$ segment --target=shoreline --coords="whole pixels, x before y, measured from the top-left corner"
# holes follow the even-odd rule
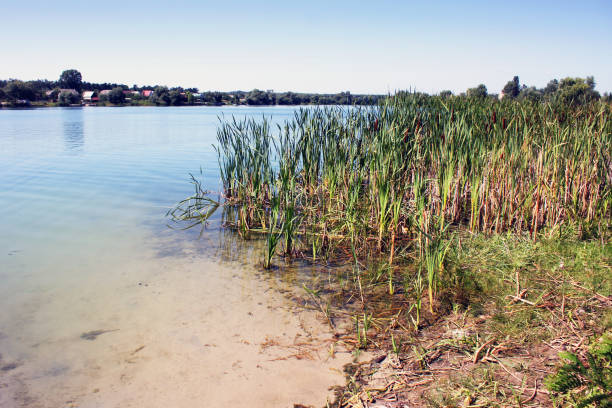
[[[411,305],[407,299],[408,293],[399,288],[392,296],[375,282],[375,272],[364,272],[362,276],[364,303],[359,300],[358,289],[348,291],[323,285],[312,289],[326,294],[319,297],[318,304],[332,305],[327,313],[335,321],[352,321],[354,328],[338,337],[352,343],[355,351],[367,351],[374,356],[369,361],[345,366],[346,383],[331,406],[335,408],[360,407],[361,401],[384,408],[400,408],[404,406],[451,407],[472,406],[514,406],[510,396],[515,395],[523,407],[554,406],[553,398],[561,398],[547,387],[560,365],[559,352],[573,352],[584,362],[585,353],[612,339],[612,297],[608,275],[612,272],[606,252],[611,246],[602,247],[600,243],[555,239],[543,240],[535,244],[527,238],[462,236],[460,247],[447,263],[449,269],[461,265],[466,257],[474,257],[470,264],[481,275],[473,282],[474,286],[485,286],[488,280],[500,281],[499,287],[493,287],[478,295],[447,292],[436,304],[437,313],[429,314],[427,299],[423,300],[421,320],[417,329],[410,317]],[[589,288],[585,274],[576,271],[587,269],[604,281],[605,289],[596,292]],[[510,279],[515,273],[510,265],[511,260],[520,260],[520,287]],[[557,269],[560,264],[570,268],[562,272]],[[364,329],[364,321],[370,321],[370,328]],[[524,294],[515,299],[516,292]],[[529,252],[534,254],[522,259]]]
[[[124,271],[124,284],[141,293],[142,297],[118,293],[116,298],[108,297],[94,311],[102,310],[101,315],[88,316],[87,324],[71,326],[71,330],[58,336],[53,331],[54,322],[36,321],[35,310],[48,311],[38,303],[19,308],[13,313],[8,309],[7,316],[16,315],[21,310],[32,314],[17,319],[20,323],[40,332],[33,336],[22,336],[27,339],[42,337],[44,341],[36,344],[27,352],[34,353],[55,347],[60,351],[65,350],[59,346],[68,344],[93,350],[100,345],[119,353],[110,354],[110,358],[119,361],[121,367],[112,375],[120,381],[110,385],[124,391],[121,374],[126,374],[127,383],[137,376],[139,391],[149,386],[145,375],[155,376],[157,371],[173,369],[171,355],[179,355],[182,368],[174,372],[172,380],[190,373],[188,350],[203,352],[198,346],[214,344],[218,347],[203,347],[214,356],[225,343],[231,345],[229,355],[238,348],[250,357],[262,350],[284,352],[269,358],[289,357],[296,360],[307,355],[298,354],[292,347],[305,345],[296,343],[293,332],[279,340],[276,336],[288,334],[282,327],[270,322],[277,318],[257,296],[262,296],[268,291],[253,291],[248,276],[269,277],[273,291],[278,287],[273,284],[277,280],[290,285],[298,294],[290,293],[290,300],[295,308],[286,310],[288,320],[302,307],[318,321],[320,330],[327,335],[322,339],[331,350],[324,347],[316,350],[322,360],[334,350],[348,351],[337,355],[345,356],[371,353],[375,356],[368,362],[349,363],[344,367],[346,379],[344,386],[337,389],[336,407],[357,407],[371,403],[390,408],[401,407],[403,403],[418,406],[513,405],[517,397],[520,406],[550,406],[552,393],[545,384],[559,366],[558,351],[570,351],[585,361],[586,354],[612,329],[612,300],[610,288],[610,270],[609,213],[600,214],[602,222],[596,230],[597,225],[562,223],[555,226],[540,225],[533,235],[528,229],[504,231],[502,226],[500,232],[494,231],[491,223],[480,232],[476,222],[472,231],[461,223],[467,223],[470,217],[460,214],[458,223],[450,224],[449,234],[444,237],[444,262],[437,262],[438,284],[433,303],[420,283],[427,285],[427,263],[419,258],[419,242],[413,238],[420,232],[415,229],[410,237],[410,218],[394,229],[380,229],[385,234],[396,231],[395,235],[382,236],[382,248],[386,250],[398,249],[392,263],[387,256],[389,252],[382,252],[382,256],[368,256],[368,248],[377,253],[376,237],[372,237],[372,231],[379,232],[375,225],[369,224],[380,218],[368,215],[377,208],[375,204],[365,207],[361,244],[358,248],[361,252],[359,259],[352,259],[351,245],[343,226],[333,223],[347,218],[334,216],[344,210],[348,194],[341,193],[331,202],[334,217],[327,218],[326,226],[330,229],[322,232],[316,230],[318,223],[325,219],[326,202],[311,224],[306,222],[294,229],[293,250],[280,251],[288,244],[282,242],[272,259],[270,271],[263,271],[261,265],[264,252],[261,241],[252,238],[269,234],[272,223],[259,216],[249,217],[251,224],[241,229],[240,219],[223,218],[224,226],[233,227],[239,232],[228,232],[232,239],[227,242],[230,251],[241,260],[227,269],[212,275],[224,283],[219,290],[211,290],[211,284],[201,276],[210,270],[219,272],[214,266],[201,265],[190,270],[188,276],[168,274],[161,266],[168,266],[164,259],[156,258],[154,264]],[[61,378],[65,372],[90,375],[96,379],[93,367],[102,367],[96,360],[107,361],[94,352],[89,361],[90,365],[82,370],[74,364],[56,361],[39,369],[33,376]],[[233,310],[232,302],[224,297],[226,290],[242,299],[243,295],[255,297],[248,300],[246,308],[237,307],[237,313],[248,320],[245,325],[241,320],[231,327],[237,329],[226,332],[207,319],[208,314],[219,315],[224,323]],[[312,176],[312,188],[304,188],[300,185],[306,178],[297,176],[296,198],[314,192],[309,201],[296,201],[302,214],[309,214],[302,209],[317,204],[318,197],[328,198],[328,194],[319,194],[320,189],[330,185]],[[131,314],[139,307],[146,311],[137,330],[129,325],[116,325],[116,321],[126,317],[120,313],[114,313],[118,319],[95,320],[107,316],[105,310],[113,308],[119,310],[132,308]],[[14,358],[3,350],[4,358],[0,365],[4,378],[33,369],[27,357]],[[131,343],[122,343],[119,351],[113,341],[133,329],[132,335],[153,330],[157,335],[149,335],[149,340],[165,336],[161,343],[174,345],[170,352],[154,342],[135,341]],[[238,327],[246,327],[255,331],[268,324],[275,327],[255,339],[237,336]],[[72,301],[100,302],[100,293],[93,289],[80,299],[72,298]],[[112,397],[107,389],[95,386],[92,397],[87,394],[82,398]],[[378,131],[385,123],[381,120],[369,120],[361,129]],[[363,185],[363,203],[375,196],[365,189],[374,183],[347,183],[347,185]],[[89,307],[58,307],[56,315],[61,316],[63,310],[89,312]],[[189,383],[188,391],[201,398],[203,392],[195,383]],[[434,214],[439,189],[433,188],[427,198],[433,197],[434,208],[427,214]],[[190,262],[198,249],[180,254],[186,264]],[[147,369],[132,376],[130,370],[141,362]],[[162,392],[163,384],[162,379],[156,378],[150,382]],[[272,227],[272,235],[288,230],[279,222],[277,228]],[[471,189],[447,188],[451,195],[449,202],[453,202],[452,194]],[[407,213],[413,209],[412,197],[408,196],[405,208]],[[198,327],[184,325],[192,316],[196,317]],[[214,343],[202,341],[202,335],[216,336]],[[497,216],[501,210],[497,207],[489,207],[488,213]],[[187,115],[176,112],[176,123],[181,123]],[[249,251],[249,257],[242,257],[236,246]],[[56,111],[58,117],[74,116],[68,112]],[[187,140],[183,151],[191,150],[193,141]],[[47,294],[40,299],[58,299],[63,297]],[[59,125],[57,135],[66,135],[66,129]],[[528,146],[547,146],[553,143],[529,143]],[[270,201],[264,198],[261,203],[265,212]],[[340,165],[360,162],[356,160],[341,160]],[[456,200],[470,200],[463,192]],[[233,368],[233,359],[231,368],[241,373],[245,365]],[[163,398],[174,398],[177,393],[166,393]],[[428,176],[429,183],[434,183],[440,178]],[[309,276],[310,280],[300,280],[299,273]],[[554,186],[564,185],[562,176],[559,183],[547,183]],[[17,253],[10,254],[16,262],[21,255]],[[477,220],[486,220],[486,209]],[[99,140],[105,140],[108,132],[102,132]],[[243,245],[234,243],[241,238],[246,238]],[[497,131],[504,136],[506,131],[505,126]],[[302,339],[309,336],[307,332],[299,332]],[[313,363],[307,358],[301,358],[301,363]],[[143,167],[146,173],[156,164]],[[318,396],[325,394],[325,387],[321,387]],[[342,186],[343,180],[351,180],[347,177],[338,177]],[[428,231],[440,231],[434,224]],[[232,275],[246,275],[244,281]],[[495,163],[505,163],[510,160],[505,155],[504,160]],[[595,141],[606,141],[606,134]],[[81,115],[75,112],[76,116],[90,117],[99,115]],[[463,177],[474,182],[479,181],[473,177]],[[320,372],[315,370],[310,376],[316,377]],[[367,170],[363,172],[366,178],[372,173]],[[436,147],[445,148],[448,144],[441,143]],[[470,207],[458,205],[458,211]],[[497,123],[502,123],[500,111],[496,111],[500,119]],[[41,139],[47,135],[42,127]],[[491,116],[484,113],[483,118],[488,120]],[[200,363],[192,371],[201,370]],[[514,175],[509,172],[499,172],[503,175]],[[260,318],[253,327],[250,322]],[[239,197],[234,197],[234,203],[239,203]],[[578,223],[587,217],[577,217]],[[596,231],[603,231],[604,235],[598,236]],[[258,225],[262,218],[267,224]],[[439,143],[442,138],[431,137]],[[559,155],[558,160],[562,160],[567,156]],[[218,372],[231,371],[226,367]],[[270,343],[265,335],[272,335]],[[54,357],[61,354],[47,352]],[[342,137],[353,132],[342,132]],[[302,155],[287,155],[287,157],[299,157]],[[305,293],[301,293],[300,284],[302,284]],[[90,358],[86,351],[80,354]],[[194,111],[193,117],[202,116]],[[202,250],[200,243],[193,245]],[[112,273],[114,268],[108,268],[107,272]],[[170,290],[178,285],[180,290]],[[171,309],[180,305],[179,311]],[[250,304],[251,300],[262,303]],[[326,324],[333,326],[327,331]],[[349,147],[358,145],[346,143]],[[7,339],[0,335],[0,341]],[[332,140],[339,136],[334,133]],[[173,247],[164,249],[171,252]],[[81,275],[76,273],[73,280]],[[8,115],[15,117],[28,115]],[[304,174],[300,168],[298,175]],[[258,196],[245,193],[249,197]],[[390,153],[396,149],[387,149]],[[529,164],[535,161],[527,159]],[[603,149],[603,154],[610,150]],[[125,117],[133,116],[116,114]],[[121,173],[129,174],[128,170]]]
[[[333,110],[308,111],[276,132],[264,121],[223,121],[218,131],[219,166],[224,190],[222,203],[209,199],[195,178],[196,194],[170,212],[176,222],[205,222],[208,215],[223,205],[223,225],[247,241],[254,236],[267,237],[262,259],[264,269],[274,269],[284,258],[319,266],[320,283],[307,289],[314,304],[333,326],[335,320],[352,321],[352,329],[335,335],[354,349],[382,353],[371,364],[347,367],[347,384],[335,407],[358,407],[364,401],[395,407],[406,401],[420,406],[511,405],[515,395],[520,404],[552,406],[557,399],[590,398],[584,389],[564,389],[562,359],[556,354],[567,349],[577,362],[612,345],[612,289],[610,258],[610,196],[608,171],[610,135],[609,106],[596,102],[579,111],[564,105],[561,117],[551,114],[553,106],[478,100],[466,101],[403,95],[390,100],[373,112]],[[402,395],[397,404],[388,404],[392,395]],[[486,389],[477,385],[486,371]]]
[[[0,110],[17,110],[32,109],[55,108],[82,108],[86,107],[97,108],[102,108],[106,107],[110,108],[141,107],[145,108],[152,107],[168,108],[175,107],[214,107],[218,108],[227,107],[247,107],[251,108],[268,107],[317,107],[315,106],[323,107],[327,106],[332,107],[336,106],[349,107],[359,107],[376,106],[374,105],[354,105],[344,104],[340,105],[336,104],[310,104],[288,105],[283,104],[269,105],[255,105],[241,104],[237,105],[233,104],[213,105],[199,104],[185,105],[166,105],[144,104],[126,105],[128,104],[118,105],[99,105],[75,104],[64,106],[56,104],[46,104],[42,105],[34,104],[36,105],[22,106],[0,106]]]
[[[336,340],[317,312],[300,306],[299,295],[289,284],[235,261],[224,263],[208,260],[208,254],[196,255],[197,248],[186,250],[192,256],[160,259],[143,257],[124,265],[115,265],[88,277],[94,283],[77,293],[39,300],[45,312],[31,312],[22,318],[26,326],[15,331],[9,326],[3,325],[3,352],[0,358],[0,381],[3,391],[0,395],[0,405],[42,408],[61,406],[74,407],[184,407],[201,405],[220,406],[246,406],[260,408],[271,406],[291,407],[297,404],[320,407],[333,399],[329,387],[343,385],[342,367],[353,360],[352,354],[339,345],[329,348]],[[11,338],[24,330],[28,332],[26,344],[7,344]],[[85,302],[87,306],[71,308],[65,305],[78,305]]]

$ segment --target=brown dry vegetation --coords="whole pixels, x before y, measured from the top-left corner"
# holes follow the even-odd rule
[[[558,352],[569,351],[582,355],[598,336],[612,328],[609,248],[577,248],[572,245],[560,252],[546,242],[536,249],[528,240],[525,247],[515,246],[503,260],[495,250],[512,243],[500,238],[498,246],[486,241],[486,251],[489,261],[479,260],[474,250],[467,251],[481,267],[478,272],[483,280],[475,279],[481,290],[457,299],[456,293],[448,292],[448,298],[440,298],[435,316],[426,312],[418,331],[412,323],[414,319],[407,313],[411,304],[408,294],[400,292],[390,296],[386,293],[381,294],[382,299],[366,299],[365,304],[375,323],[368,333],[368,344],[360,348],[379,351],[381,356],[370,363],[351,368],[347,376],[349,386],[340,394],[335,406],[361,406],[378,401],[390,407],[407,405],[412,406],[555,406],[555,400],[544,385],[545,378],[554,372],[559,363]],[[537,254],[534,258],[512,265],[503,263],[510,258],[519,258],[525,250]],[[359,349],[354,331],[345,333]],[[555,266],[546,260],[554,258]]]

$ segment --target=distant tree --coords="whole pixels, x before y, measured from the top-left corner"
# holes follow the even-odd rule
[[[38,99],[44,95],[46,91],[53,89],[56,85],[56,82],[47,80],[31,80],[24,83],[28,86],[34,91],[36,95],[36,99]]]
[[[586,81],[587,84],[593,91],[595,87],[595,81],[593,76],[587,76]]]
[[[155,86],[153,90],[155,94],[159,95],[170,92],[169,91],[168,88],[165,86]]]
[[[488,94],[486,86],[483,84],[481,84],[474,88],[470,88],[466,91],[467,93],[467,97],[470,98],[486,98]]]
[[[531,86],[533,87],[524,87],[520,92],[518,98],[522,100],[528,100],[532,102],[539,102],[543,100],[544,96],[542,90],[536,89],[538,88]]]
[[[221,105],[222,103],[223,98],[223,94],[220,92],[213,92],[213,96],[214,102],[216,105]]]
[[[108,95],[108,101],[113,104],[118,105],[123,104],[125,101],[125,95],[123,91],[123,88],[119,87],[116,87],[112,89]]]
[[[73,69],[69,69],[62,72],[58,82],[62,88],[74,89],[80,92],[82,88],[82,77],[81,73],[77,70]]]
[[[323,94],[325,95],[319,95],[318,102],[318,103],[322,105],[326,105],[335,104],[336,103],[332,95],[327,95]]]
[[[156,86],[153,93],[149,100],[157,105],[166,106],[170,105],[171,99],[170,101],[169,91],[167,87],[163,86]]]
[[[440,96],[443,98],[447,98],[453,95],[452,91],[448,90],[444,90],[440,92],[439,95]]]
[[[612,93],[604,93],[604,94],[601,99],[604,102],[608,103],[612,103]]]
[[[277,104],[282,105],[296,105],[300,103],[298,96],[295,93],[291,92],[288,92],[278,95],[277,100]]]
[[[556,79],[552,79],[554,80],[549,81],[545,88],[543,89],[543,93],[550,96],[550,95],[554,94],[558,91],[559,85],[559,81]]]
[[[248,93],[246,97],[246,103],[249,105],[270,105],[271,103],[270,95],[266,92],[256,89]]]
[[[158,105],[163,106],[169,106],[171,103],[171,101],[169,93],[169,91],[158,96],[155,103]]]
[[[570,77],[562,79],[559,84],[558,95],[558,100],[564,104],[573,106],[585,104],[600,98],[600,96],[598,92],[594,90],[595,86],[594,78],[592,76],[585,79],[581,78],[572,78]]]
[[[351,105],[353,100],[351,93],[349,91],[345,91],[335,95],[336,104]]]
[[[67,106],[69,105],[78,103],[80,100],[79,95],[72,92],[66,91],[64,91],[59,94],[58,99],[58,103],[62,106]]]
[[[355,96],[354,97],[354,104],[359,105],[376,105],[380,97],[379,95],[357,95]]]
[[[22,81],[18,80],[11,80],[4,88],[4,92],[9,99],[15,100],[19,99],[32,100],[36,100],[36,92],[31,85]]]
[[[202,100],[205,104],[218,106],[222,104],[223,96],[224,95],[220,92],[205,92],[202,96]]]
[[[169,91],[168,95],[170,100],[169,104],[175,106],[179,106],[183,104],[183,94],[182,96],[180,90],[176,89],[172,89],[174,90]]]
[[[509,98],[513,99],[517,97],[521,91],[519,81],[519,77],[514,75],[513,80],[507,82],[505,86],[503,87],[502,91],[504,98]]]

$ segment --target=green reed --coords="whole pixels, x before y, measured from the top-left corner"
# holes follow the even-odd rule
[[[292,119],[273,129],[268,119],[221,120],[217,149],[226,205],[238,210],[226,213],[224,224],[245,234],[252,232],[270,233],[270,226],[266,224],[274,196],[278,197],[285,253],[330,259],[349,253],[355,260],[373,253],[387,256],[390,267],[397,262],[398,253],[416,253],[426,265],[431,307],[439,274],[443,269],[445,241],[449,231],[463,229],[474,233],[495,234],[504,233],[527,234],[534,239],[562,227],[570,226],[583,238],[600,237],[603,242],[609,238],[612,201],[612,125],[610,105],[595,103],[577,108],[560,105],[510,101],[476,100],[458,97],[442,98],[410,93],[397,93],[373,108],[322,107],[298,110]]]
[[[209,192],[203,189],[200,181],[190,174],[191,182],[194,187],[195,191],[193,195],[179,202],[176,207],[169,210],[166,215],[170,217],[176,222],[188,224],[181,229],[188,229],[196,226],[205,226],[208,220],[214,213],[220,205],[219,201],[215,201],[209,197]]]
[[[277,225],[279,216],[280,202],[278,197],[272,197],[271,206],[269,212],[269,219],[267,225],[268,225],[265,255],[263,265],[265,269],[270,269],[272,265],[271,261],[276,252],[277,245],[281,238],[282,232],[282,227],[279,232]]]

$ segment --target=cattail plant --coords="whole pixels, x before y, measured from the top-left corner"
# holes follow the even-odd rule
[[[401,92],[382,101],[378,106],[365,108],[319,107],[297,110],[290,120],[273,128],[269,119],[222,119],[218,132],[217,149],[225,206],[232,209],[224,218],[224,225],[246,235],[259,232],[275,237],[281,232],[286,256],[312,251],[312,258],[350,255],[353,264],[372,255],[384,256],[390,268],[398,268],[398,256],[408,248],[420,258],[426,272],[430,304],[432,308],[450,232],[460,229],[483,234],[513,233],[530,236],[534,239],[564,227],[575,230],[581,238],[598,237],[604,242],[609,238],[612,206],[612,131],[611,106],[596,101],[577,109],[553,103],[442,98],[415,93]],[[179,204],[184,211],[175,211],[177,218],[199,214],[206,220],[205,200],[199,198]],[[278,206],[278,225],[271,225],[272,206]],[[390,291],[393,291],[393,276],[390,272]]]

